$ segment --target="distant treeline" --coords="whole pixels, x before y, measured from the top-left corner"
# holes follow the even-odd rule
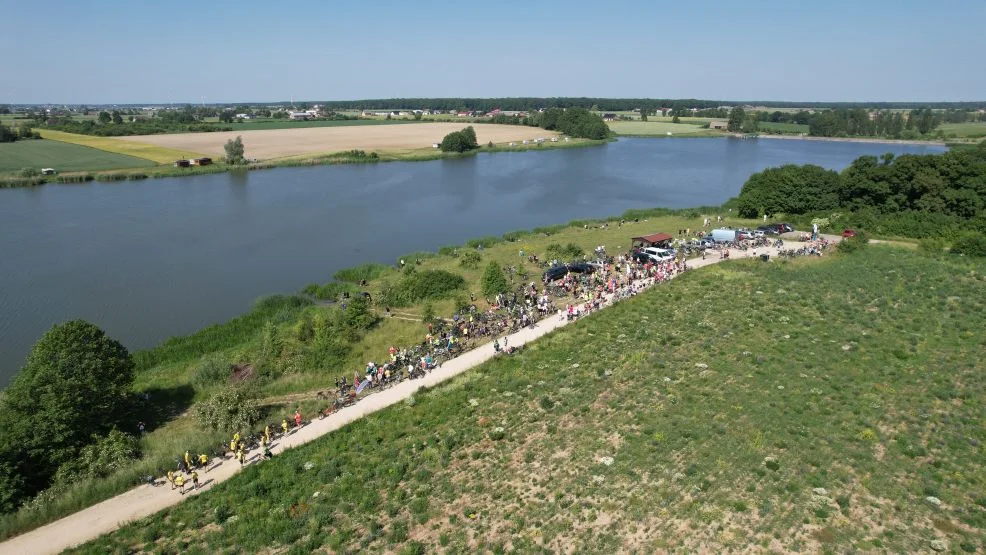
[[[398,108],[440,110],[471,110],[490,111],[496,109],[515,111],[525,111],[553,107],[563,108],[576,107],[606,111],[619,111],[645,109],[653,113],[656,109],[678,106],[701,109],[743,105],[777,108],[846,109],[860,108],[881,109],[916,109],[920,108],[973,110],[986,107],[986,101],[964,102],[799,102],[720,100],[656,98],[602,98],[580,97],[509,97],[505,98],[401,98],[334,101],[312,101],[329,109],[349,110],[362,109],[393,109]],[[289,103],[274,103],[285,105]]]
[[[757,217],[763,214],[814,215],[842,214],[845,220],[885,234],[914,237],[951,237],[968,230],[986,233],[986,142],[973,147],[954,149],[944,154],[895,156],[889,153],[881,157],[865,156],[858,158],[847,168],[840,173],[812,165],[787,165],[762,171],[749,177],[736,201],[736,207],[742,217]]]

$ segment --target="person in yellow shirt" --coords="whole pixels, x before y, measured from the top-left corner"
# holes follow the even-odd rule
[[[209,462],[208,456],[204,453],[199,455],[199,466],[207,472],[208,472],[208,468]]]
[[[270,425],[269,424],[265,426],[264,435],[264,437],[269,444],[271,437]]]
[[[199,477],[197,472],[193,471],[191,474],[191,478],[193,485],[193,489],[198,489],[199,487]]]
[[[281,426],[283,435],[287,435],[289,427],[287,419],[286,418],[282,420],[282,424]]]
[[[174,472],[169,470],[167,473],[167,480],[171,485],[171,489],[174,490],[176,486],[175,481],[175,476]]]
[[[192,467],[190,452],[187,449],[184,455],[184,460],[186,468],[190,470]]]
[[[185,479],[183,475],[179,473],[175,477],[175,484],[179,489],[181,494],[184,495],[184,489]]]
[[[236,457],[239,462],[240,462],[241,466],[242,467],[245,463],[245,455],[244,451],[242,447],[240,447],[240,448],[236,453]]]

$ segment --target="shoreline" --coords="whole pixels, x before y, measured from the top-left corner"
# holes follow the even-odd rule
[[[94,181],[135,181],[147,179],[189,177],[229,172],[263,170],[281,168],[311,166],[327,166],[343,164],[368,164],[390,162],[421,162],[450,159],[458,159],[485,153],[520,152],[574,148],[584,148],[604,145],[616,139],[584,139],[576,138],[569,142],[554,142],[519,144],[514,146],[494,144],[493,148],[483,145],[476,149],[461,153],[449,153],[426,149],[394,150],[381,152],[356,150],[322,153],[304,154],[281,158],[257,161],[252,163],[235,166],[218,163],[207,166],[195,166],[188,168],[178,168],[168,165],[161,165],[148,168],[137,168],[113,170],[100,170],[69,172],[55,176],[26,178],[15,175],[0,176],[0,189],[11,188],[34,187],[47,184],[76,184]],[[364,156],[353,156],[352,152],[365,152]]]
[[[947,147],[948,145],[943,141],[910,140],[858,137],[823,137],[791,135],[769,134],[759,134],[755,138],[760,138],[790,140],[823,141],[830,142],[874,143],[879,144],[891,144],[920,146],[925,145]],[[732,137],[736,137],[736,135],[728,135]]]

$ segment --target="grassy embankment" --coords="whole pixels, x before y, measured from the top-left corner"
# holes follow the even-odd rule
[[[807,134],[810,129],[808,125],[782,122],[766,122],[762,121],[757,124],[761,132],[789,134]]]
[[[986,262],[955,258],[939,259],[918,252],[874,245],[859,253],[766,264],[746,259],[696,271],[539,341],[514,358],[499,359],[269,462],[256,465],[213,490],[81,547],[78,552],[171,551],[175,552],[266,551],[305,553],[319,550],[392,552],[563,551],[597,552],[678,550],[723,552],[729,550],[930,552],[934,541],[946,541],[946,549],[974,552],[986,548],[986,473],[984,469],[986,374],[981,355],[986,344]]]
[[[190,336],[171,339],[154,349],[135,353],[138,369],[134,391],[151,393],[152,407],[134,414],[134,421],[144,420],[149,432],[141,442],[143,457],[128,469],[47,495],[27,509],[0,517],[0,538],[24,532],[131,488],[140,476],[160,473],[159,469],[172,466],[176,456],[188,449],[198,451],[228,440],[227,434],[203,430],[188,409],[225,386],[224,380],[201,380],[200,373],[212,358],[228,363],[254,364],[258,360],[263,326],[268,321],[276,323],[285,344],[273,376],[258,385],[265,413],[277,420],[300,406],[306,415],[324,406],[315,396],[316,390],[330,388],[335,379],[344,374],[350,380],[354,370],[364,368],[367,360],[384,360],[390,345],[407,346],[420,342],[426,328],[417,321],[427,303],[419,302],[396,310],[412,320],[385,319],[336,357],[326,357],[313,350],[313,344],[300,341],[297,331],[303,312],[314,318],[338,310],[335,306],[309,306],[292,298],[277,298],[259,303],[250,313],[223,324],[212,326]],[[474,293],[483,308],[480,280],[487,263],[492,260],[530,274],[528,278],[512,278],[513,284],[539,280],[540,270],[519,256],[519,250],[545,257],[551,244],[575,244],[587,252],[602,244],[614,253],[629,247],[629,237],[700,226],[702,216],[698,210],[679,211],[655,210],[627,212],[626,219],[641,218],[640,222],[618,226],[618,217],[607,229],[583,229],[584,221],[471,240],[464,247],[443,247],[439,253],[408,253],[402,257],[410,263],[420,259],[418,270],[440,269],[463,275],[468,286],[450,297],[430,302],[435,314],[447,317],[454,312],[456,303],[467,300]],[[369,292],[377,299],[403,276],[391,266],[370,265],[336,273],[341,280],[318,287],[324,292],[359,291],[354,282],[367,278]],[[472,264],[463,261],[467,252],[479,253],[480,260]],[[731,225],[750,225],[754,221],[728,220]]]

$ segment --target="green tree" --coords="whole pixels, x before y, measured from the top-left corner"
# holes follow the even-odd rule
[[[261,357],[268,361],[280,357],[283,350],[283,344],[278,327],[272,321],[267,321],[262,329],[261,348]]]
[[[482,277],[481,286],[482,292],[485,297],[492,297],[499,293],[506,293],[509,289],[509,284],[499,264],[492,260],[487,266]]]
[[[468,139],[462,131],[455,131],[445,136],[439,146],[440,150],[443,152],[464,152],[470,149]]]
[[[219,121],[222,123],[232,123],[234,118],[233,112],[229,110],[225,110],[219,113]]]
[[[200,423],[212,429],[229,432],[236,431],[247,431],[260,417],[259,411],[255,405],[253,392],[243,387],[229,386],[214,394],[210,398],[194,407],[195,414]]]
[[[478,147],[478,142],[476,134],[474,129],[471,125],[462,130],[463,137],[467,145],[468,149],[473,149]]]
[[[648,120],[648,113],[647,109],[641,107],[640,112],[640,118],[642,122],[647,122]]]
[[[838,173],[813,165],[798,166],[790,164],[776,168],[772,168],[753,174],[744,185],[738,198],[737,207],[741,217],[754,218],[766,213],[804,214],[813,211],[833,209],[838,206],[841,181]]]
[[[675,112],[672,118],[672,123],[676,123],[674,124],[680,123],[680,118],[677,112]]]
[[[114,111],[112,115],[112,120],[114,124],[118,124],[118,125],[123,123],[123,121],[122,117],[120,113],[116,111]]]
[[[745,119],[745,110],[741,107],[733,107],[730,113],[727,125],[727,130],[731,132],[739,132],[742,130]]]
[[[92,441],[92,435],[105,433],[120,421],[134,377],[134,363],[127,349],[117,341],[107,337],[101,329],[85,321],[77,320],[54,326],[35,344],[23,368],[0,400],[0,450],[0,469],[17,470],[25,493],[32,493],[45,488],[59,466],[74,457],[79,449]],[[9,477],[0,479],[0,483],[19,482]]]
[[[109,112],[105,111],[100,111],[98,115],[98,121],[103,124],[107,124],[112,121],[112,117]]]
[[[245,151],[241,136],[237,136],[235,139],[231,139],[227,141],[224,147],[226,158],[226,163],[232,165],[241,164],[245,162],[244,153]]]

